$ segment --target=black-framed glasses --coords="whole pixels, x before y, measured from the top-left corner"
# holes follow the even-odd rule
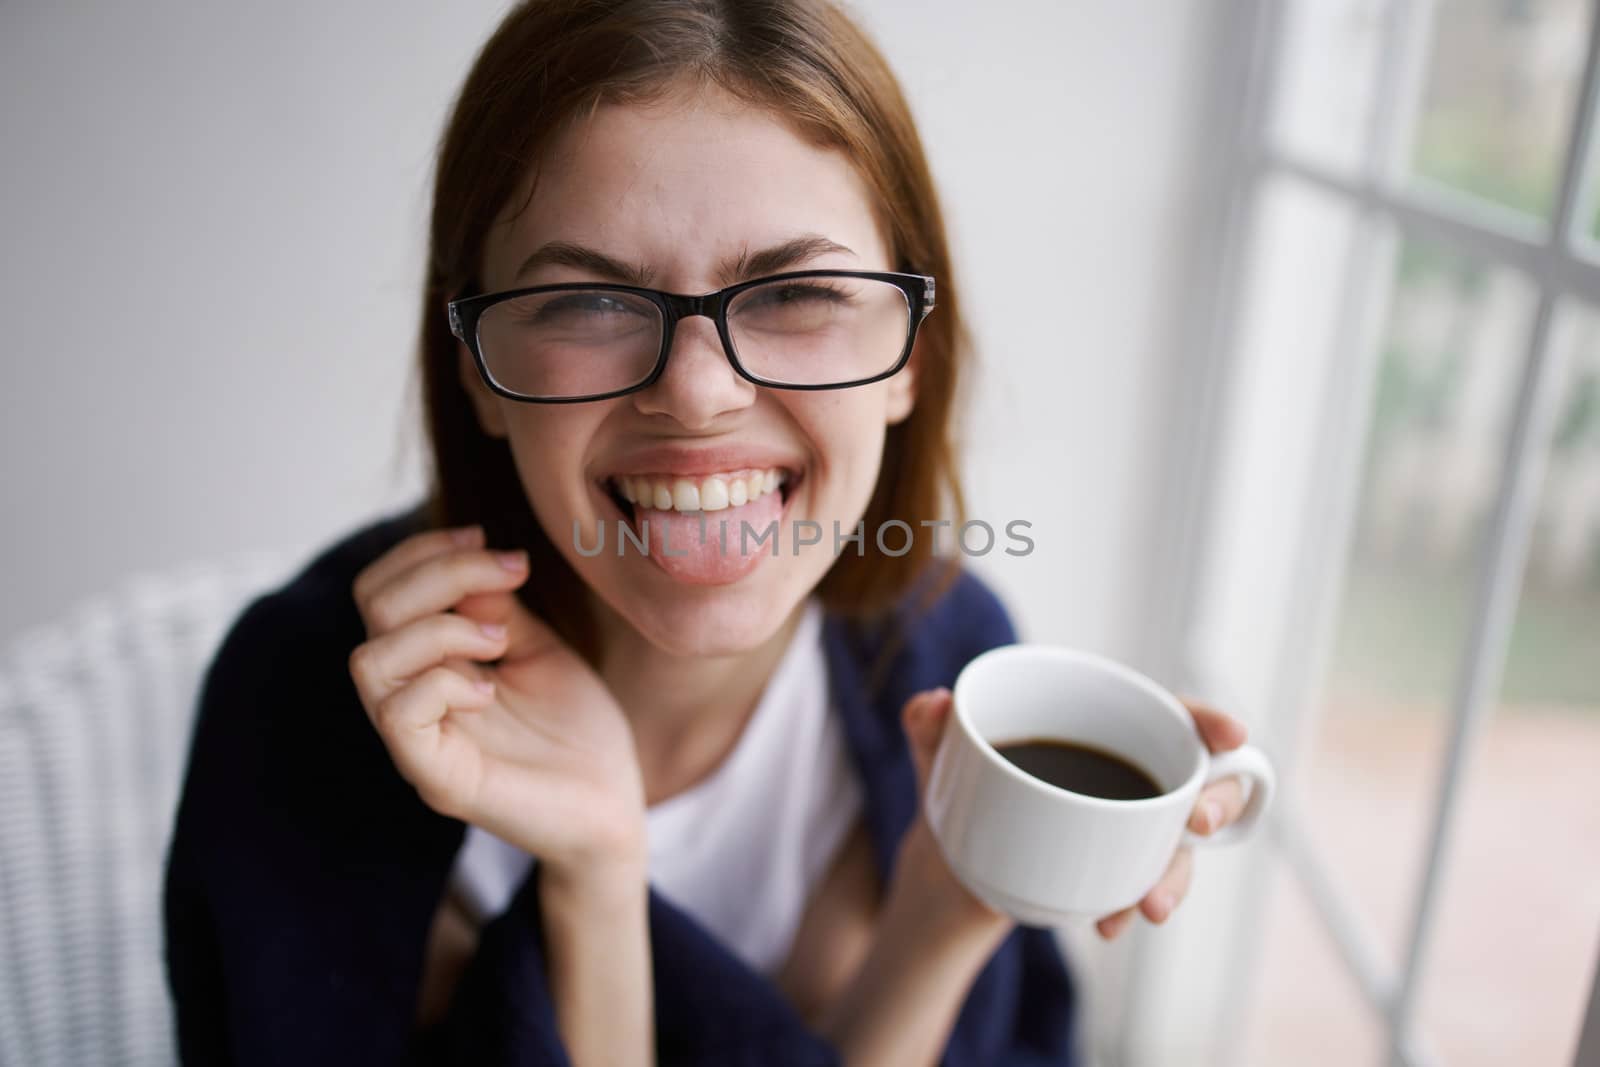
[[[713,319],[728,360],[739,375],[760,386],[803,390],[836,389],[867,384],[895,375],[909,359],[919,324],[935,306],[935,279],[920,274],[839,270],[803,270],[748,280],[699,297],[604,282],[549,285],[460,298],[448,304],[451,332],[467,344],[485,382],[495,393],[513,400],[540,403],[595,401],[621,396],[651,386],[665,370],[676,325],[683,318],[700,315]]]

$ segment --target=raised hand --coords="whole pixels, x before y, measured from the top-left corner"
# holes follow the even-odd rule
[[[644,795],[632,735],[622,711],[594,671],[544,623],[528,612],[513,592],[529,578],[526,552],[495,552],[484,547],[482,529],[428,531],[402,541],[358,574],[351,589],[369,637],[352,652],[348,665],[363,704],[401,774],[431,808],[488,830],[527,851],[557,873],[575,873],[598,864],[636,865],[644,853]]]

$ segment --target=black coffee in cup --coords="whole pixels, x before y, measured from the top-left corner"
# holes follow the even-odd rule
[[[1063,740],[1041,738],[1000,743],[995,746],[997,751],[1024,772],[1047,783],[1084,795],[1117,800],[1139,800],[1161,795],[1164,791],[1149,774],[1132,762],[1116,754],[1091,746]]]

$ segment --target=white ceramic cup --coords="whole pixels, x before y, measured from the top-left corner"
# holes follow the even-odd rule
[[[929,825],[956,877],[985,903],[1025,924],[1048,926],[1079,918],[1099,918],[1137,903],[1156,885],[1180,844],[1216,844],[1241,840],[1255,828],[1269,804],[1276,780],[1270,762],[1250,745],[1211,756],[1189,710],[1167,690],[1128,666],[1092,653],[1049,646],[1020,644],[993,649],[974,658],[958,676],[953,692],[954,708],[935,758],[924,802]],[[1024,772],[996,751],[996,744],[1040,739],[1069,741],[1110,751],[1146,771],[1163,792],[1138,801],[1105,799],[1058,788]],[[1208,836],[1187,831],[1186,824],[1204,785],[1235,774],[1248,791],[1240,819]]]

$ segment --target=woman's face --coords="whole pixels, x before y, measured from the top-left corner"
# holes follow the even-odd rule
[[[680,320],[665,371],[648,389],[610,400],[552,406],[508,401],[485,389],[463,345],[460,370],[486,432],[506,438],[531,508],[553,542],[606,608],[658,648],[680,655],[721,655],[749,650],[772,636],[834,563],[834,529],[853,534],[876,486],[886,427],[908,415],[912,404],[912,365],[888,380],[849,389],[806,391],[761,388],[740,377],[729,364],[710,318]],[[568,282],[624,282],[697,295],[758,275],[814,268],[894,270],[866,188],[843,154],[811,145],[774,117],[713,89],[648,107],[604,107],[560,137],[542,160],[535,197],[518,216],[527,189],[519,190],[488,237],[482,274],[485,291]],[[649,521],[650,554],[629,543],[618,553],[622,522],[638,530]],[[730,507],[701,511],[682,490],[687,483],[716,503],[723,488],[730,490]],[[620,277],[571,250],[591,250],[643,277]],[[778,553],[755,539],[776,520]],[[797,522],[806,538],[821,530],[820,543],[796,549]],[[622,492],[644,499],[644,508],[616,498]],[[767,492],[773,470],[784,484]],[[604,526],[604,550],[591,554]],[[762,255],[789,246],[789,257]]]

